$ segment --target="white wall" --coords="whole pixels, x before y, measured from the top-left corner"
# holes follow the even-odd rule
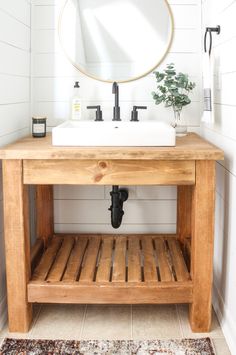
[[[236,127],[235,120],[236,110],[234,85],[236,74],[236,30],[234,26],[234,20],[236,16],[236,0],[212,0],[215,9],[209,9],[209,0],[203,1],[203,15],[210,14],[209,25],[222,24],[222,34],[218,37],[214,37],[216,64],[216,79],[215,98],[216,121],[213,126],[203,126],[202,132],[205,137],[224,149],[226,157],[224,162],[219,162],[217,167],[216,233],[214,272],[214,303],[232,353],[236,353],[235,337],[236,331],[236,306],[234,300],[236,296],[235,269],[235,260],[236,242],[235,235],[236,223],[233,214],[236,207]],[[113,100],[110,84],[99,83],[82,75],[71,66],[62,53],[57,38],[56,26],[62,0],[34,0],[32,42],[33,46],[32,65],[32,82],[33,86],[32,111],[33,115],[48,115],[50,128],[69,117],[69,101],[72,94],[73,83],[77,78],[81,83],[81,92],[86,104],[101,104],[106,118],[111,119]],[[29,128],[30,106],[30,6],[27,0],[0,0],[0,146],[27,134]],[[177,69],[188,72],[193,80],[197,82],[197,88],[193,97],[193,103],[184,111],[191,129],[195,130],[200,126],[199,118],[201,114],[201,81],[200,0],[170,0],[175,19],[175,36],[172,48],[164,63],[176,62]],[[111,232],[107,208],[109,208],[109,187],[61,187],[55,187],[55,214],[57,231]],[[119,232],[175,232],[176,189],[172,187],[130,187],[130,199],[125,205],[124,223]],[[150,93],[155,87],[155,80],[151,74],[144,79],[120,86],[122,115],[124,119],[128,119],[133,104],[147,104],[150,109],[146,112],[141,112],[142,119],[170,119],[171,112],[153,104]],[[6,312],[5,295],[5,278],[3,248],[3,234],[0,228],[0,328],[3,323]],[[0,222],[2,227],[2,204],[0,204]],[[86,118],[92,119],[92,113],[86,113]],[[0,188],[0,201],[2,201],[2,193]]]
[[[33,93],[33,115],[47,115],[49,126],[51,127],[70,117],[70,99],[73,94],[73,84],[76,78],[81,84],[81,95],[84,100],[84,106],[91,104],[101,104],[103,111],[104,118],[108,120],[112,119],[113,96],[111,90],[111,84],[102,83],[86,77],[75,70],[62,53],[58,40],[57,29],[58,14],[61,8],[62,0],[35,0],[33,10],[33,67],[32,71]],[[197,87],[192,97],[193,103],[183,111],[188,120],[189,126],[194,129],[199,126],[201,82],[200,67],[200,33],[201,5],[199,0],[170,0],[175,19],[175,33],[173,46],[164,63],[176,62],[177,70],[189,73],[192,80],[196,81]],[[110,203],[109,188],[97,187],[61,187],[55,187],[55,222],[56,231],[63,232],[114,232],[110,225],[110,214],[108,210]],[[176,219],[176,190],[172,187],[157,188],[149,187],[131,187],[129,201],[125,203],[125,210],[124,223],[118,232],[174,232]],[[123,120],[129,120],[132,106],[139,104],[148,106],[148,110],[140,113],[140,119],[162,119],[170,122],[173,113],[161,106],[155,106],[151,96],[151,91],[155,90],[155,77],[151,74],[138,81],[120,85],[121,115]],[[84,111],[84,118],[93,119],[94,113]]]
[[[0,0],[0,147],[29,133],[30,101],[30,47],[31,25],[30,15],[31,11],[31,7],[28,1],[24,0]],[[3,235],[2,198],[2,186],[0,186],[0,330],[6,319],[6,298],[5,275],[4,244]]]
[[[236,331],[236,284],[235,279],[236,261],[236,220],[234,216],[236,205],[236,109],[235,96],[236,58],[236,30],[234,24],[236,16],[236,0],[203,0],[203,17],[208,25],[220,24],[223,28],[220,37],[214,36],[215,68],[215,104],[216,120],[213,126],[202,126],[202,134],[225,151],[225,161],[217,164],[216,233],[214,268],[214,305],[232,353],[236,353],[235,335]],[[111,118],[113,99],[111,92],[111,85],[97,82],[85,77],[73,69],[62,53],[58,42],[56,29],[59,10],[63,0],[35,0],[33,8],[33,65],[32,72],[33,92],[32,113],[49,116],[49,126],[54,126],[69,117],[69,100],[72,93],[73,81],[78,78],[81,82],[81,91],[85,101],[85,105],[99,103],[103,106],[104,115],[107,119]],[[0,0],[0,146],[10,142],[26,134],[29,130],[30,103],[30,3],[26,0]],[[201,87],[200,0],[170,0],[175,19],[175,37],[173,46],[164,63],[175,61],[178,69],[189,73],[198,86],[193,98],[193,103],[185,111],[191,129],[198,129],[201,110]],[[107,209],[109,205],[109,188],[95,187],[61,187],[55,189],[56,230],[61,231],[111,231]],[[175,230],[175,210],[176,190],[171,187],[130,187],[130,199],[125,206],[125,217],[121,232],[171,232]],[[155,107],[149,94],[155,87],[155,79],[150,75],[143,79],[132,83],[121,85],[121,106],[124,119],[128,119],[133,104],[147,104],[150,110],[141,113],[142,119],[155,119],[160,117],[168,121],[171,113],[159,106]],[[3,231],[1,226],[0,231],[0,329],[4,322],[6,313]],[[2,202],[0,208],[0,224],[2,227]],[[87,113],[86,118],[92,119],[92,113]],[[0,189],[0,201],[2,201],[2,189]]]
[[[203,30],[206,24],[209,26],[221,25],[221,35],[213,37],[214,43],[215,81],[214,93],[215,99],[215,124],[207,126],[205,124],[202,128],[203,136],[223,149],[225,153],[225,160],[218,163],[217,168],[216,222],[215,227],[214,283],[214,307],[216,311],[232,354],[236,354],[236,305],[235,301],[236,297],[236,280],[235,276],[236,264],[236,220],[235,216],[236,204],[236,92],[235,88],[236,70],[236,30],[235,26],[236,12],[236,0],[207,0],[203,2]]]

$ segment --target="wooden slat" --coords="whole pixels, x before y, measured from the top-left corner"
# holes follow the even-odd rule
[[[37,238],[32,248],[31,249],[31,271],[33,272],[35,268],[38,264],[42,256],[44,247],[43,240]]]
[[[149,304],[188,303],[192,302],[192,281],[182,283],[173,282],[159,283],[155,282],[155,285],[140,283],[129,285],[126,281],[121,286],[118,282],[115,286],[109,283],[105,283],[101,284],[95,283],[91,286],[87,285],[82,285],[78,283],[67,284],[59,283],[55,284],[51,283],[30,283],[28,286],[28,298],[29,302],[49,303],[65,303],[104,304]]]
[[[99,160],[24,160],[24,184],[59,184],[116,185],[169,185],[190,185],[195,183],[195,161],[184,161],[172,160],[168,161],[130,160],[107,160],[103,161]]]
[[[30,326],[32,317],[32,305],[28,303],[27,296],[27,285],[30,278],[31,271],[30,258],[30,246],[29,223],[29,205],[28,188],[23,185],[23,172],[21,160],[14,160],[6,161],[2,161],[3,181],[3,196],[4,218],[4,230],[5,242],[6,264],[7,284],[8,316],[9,330],[12,332],[27,332]]]
[[[63,238],[68,236],[71,237],[78,239],[86,238],[91,237],[99,237],[103,239],[106,238],[115,238],[118,236],[126,237],[127,238],[131,236],[135,236],[130,234],[117,234],[111,233],[113,234],[109,234],[103,233],[105,234],[97,233],[90,234],[86,233],[55,233],[54,236],[58,238]],[[158,238],[158,237],[173,238],[171,237],[177,238],[177,234],[150,234],[144,233],[146,234],[140,234],[136,235],[137,238],[141,239],[143,237],[151,237]]]
[[[155,239],[155,243],[157,258],[157,260],[159,268],[160,278],[162,282],[165,281],[172,281],[173,279],[172,271],[170,266],[168,262],[168,259],[165,244],[164,238],[157,238],[159,239]]]
[[[96,237],[92,237],[89,239],[89,243],[86,252],[81,273],[79,280],[80,283],[87,282],[92,282],[94,279],[96,266],[97,258],[99,250],[101,239],[102,238]]]
[[[84,253],[88,240],[87,238],[81,238],[77,240],[72,252],[68,261],[68,265],[66,269],[65,273],[63,277],[63,282],[75,282],[77,278],[81,265]]]
[[[53,192],[53,185],[36,185],[35,203],[35,207],[36,211],[35,210],[36,220],[36,234],[37,238],[42,238],[46,247],[48,241],[52,236],[54,232],[54,225]]]
[[[181,245],[181,247],[184,258],[189,274],[191,270],[190,271],[191,257],[191,238],[186,238],[183,245]]]
[[[154,255],[154,251],[153,247],[152,238],[150,237],[146,237],[142,238],[142,248],[144,267],[144,281],[158,281],[156,265]]]
[[[141,262],[140,247],[140,243],[139,238],[130,236],[128,239],[128,281],[131,282],[136,282],[141,281]]]
[[[104,238],[102,242],[101,257],[100,259],[96,277],[96,281],[99,282],[109,282],[110,280],[110,276],[112,261],[113,240],[113,238]]]
[[[180,247],[177,240],[173,238],[174,239],[169,238],[168,241],[169,248],[171,253],[173,265],[174,267],[177,279],[177,281],[185,281],[189,279],[190,277],[185,263],[184,260]]]
[[[117,236],[115,239],[115,243],[114,260],[113,265],[112,282],[120,282],[125,281],[126,275],[126,244],[127,238],[122,236]]]
[[[68,238],[64,238],[60,250],[57,255],[57,256],[49,273],[47,277],[47,282],[53,282],[60,281],[66,268],[67,263],[72,249],[74,244],[74,239],[69,237]]]
[[[50,243],[41,260],[39,264],[36,268],[33,275],[32,280],[45,280],[53,263],[57,253],[61,245],[62,241],[60,238],[53,238]]]

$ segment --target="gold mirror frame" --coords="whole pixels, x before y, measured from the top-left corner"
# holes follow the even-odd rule
[[[85,75],[95,80],[107,83],[112,83],[115,81],[118,83],[125,83],[134,81],[142,78],[146,76],[157,68],[163,61],[167,55],[171,46],[173,41],[174,31],[174,19],[172,11],[170,6],[168,2],[168,0],[163,0],[165,3],[170,16],[171,28],[171,32],[168,44],[164,53],[160,60],[149,70],[140,75],[130,79],[126,80],[106,80],[95,76],[89,73],[88,73],[73,61],[66,52],[62,42],[61,31],[62,33],[62,18],[64,11],[65,8],[67,4],[70,0],[66,0],[60,12],[59,20],[58,25],[58,31],[59,41],[66,57],[75,68]]]

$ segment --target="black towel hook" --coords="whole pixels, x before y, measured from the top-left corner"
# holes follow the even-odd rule
[[[207,43],[206,44],[207,38],[207,34],[209,33],[210,38],[209,49],[208,51],[209,55],[210,56],[212,48],[212,32],[215,32],[218,36],[220,33],[221,29],[219,25],[215,27],[206,27],[204,38],[204,50],[206,54],[207,50],[207,47],[206,49]]]

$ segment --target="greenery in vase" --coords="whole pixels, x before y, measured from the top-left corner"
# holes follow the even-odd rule
[[[166,69],[162,72],[157,71],[153,71],[157,81],[157,91],[152,93],[153,99],[155,100],[155,104],[159,105],[161,102],[165,103],[165,107],[172,107],[174,111],[175,117],[176,118],[180,119],[180,114],[183,107],[191,103],[191,101],[189,97],[189,93],[195,88],[196,84],[190,81],[188,75],[183,73],[177,73],[175,67],[173,63],[167,65]]]

